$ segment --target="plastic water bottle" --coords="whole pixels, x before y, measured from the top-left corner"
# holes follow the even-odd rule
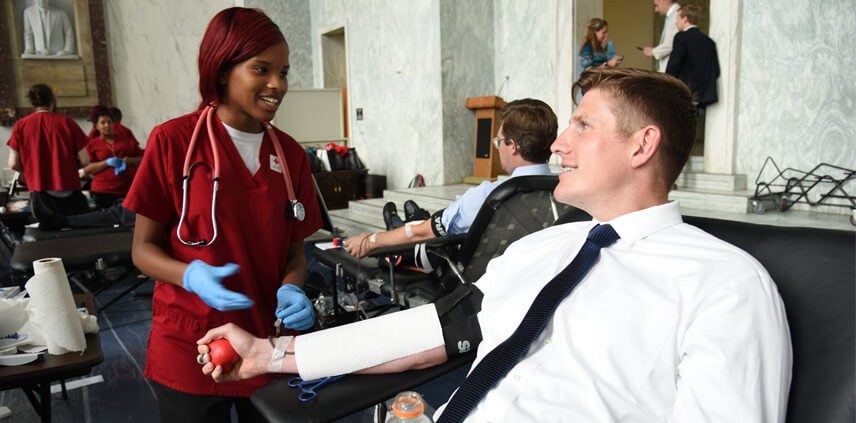
[[[387,418],[386,423],[432,423],[431,418],[425,415],[425,403],[419,393],[411,391],[405,391],[397,395],[390,410],[391,415]]]

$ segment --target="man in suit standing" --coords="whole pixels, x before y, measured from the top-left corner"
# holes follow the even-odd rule
[[[642,48],[642,53],[647,57],[653,57],[656,61],[657,72],[665,72],[668,61],[673,48],[672,43],[677,30],[676,23],[677,11],[681,6],[672,0],[653,0],[655,13],[665,16],[665,20],[659,44],[653,47],[649,46]]]
[[[71,23],[66,12],[59,8],[51,7],[48,0],[36,0],[35,4],[25,9],[23,18],[24,24],[24,55],[38,55],[42,56],[55,55],[75,55],[75,45],[74,34]]]
[[[673,49],[668,62],[666,73],[676,77],[685,83],[695,96],[700,110],[718,100],[716,82],[720,72],[715,42],[700,30],[697,26],[701,12],[696,5],[688,5],[679,9],[676,24],[678,31],[673,40]]]

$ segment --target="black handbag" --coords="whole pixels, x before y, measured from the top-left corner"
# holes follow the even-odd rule
[[[349,148],[347,153],[344,158],[345,164],[345,169],[350,170],[354,170],[363,169],[364,166],[359,157],[355,148]]]
[[[345,159],[334,150],[327,150],[327,153],[330,166],[330,170],[333,171],[346,170]]]

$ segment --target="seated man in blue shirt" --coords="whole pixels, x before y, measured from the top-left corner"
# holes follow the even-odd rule
[[[550,107],[540,100],[528,99],[521,99],[509,103],[501,110],[499,130],[494,140],[503,170],[513,177],[529,175],[545,175],[550,173],[547,162],[551,154],[550,146],[556,137],[558,125],[556,116]],[[483,183],[466,191],[463,195],[444,209],[435,213],[429,220],[408,222],[403,226],[388,231],[370,234],[364,233],[344,240],[344,249],[357,257],[364,257],[374,249],[395,245],[426,240],[441,236],[466,233],[486,198],[502,181]]]

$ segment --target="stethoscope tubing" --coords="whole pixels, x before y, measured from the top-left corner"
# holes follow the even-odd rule
[[[216,205],[219,188],[220,170],[219,150],[217,146],[216,137],[213,126],[213,117],[216,107],[208,104],[203,110],[194,128],[183,165],[182,180],[182,202],[179,220],[176,230],[176,236],[182,244],[189,246],[209,246],[218,238],[218,227],[216,219]],[[214,160],[213,173],[214,171],[212,194],[211,217],[213,231],[212,240],[185,240],[181,235],[181,228],[184,223],[187,212],[187,200],[191,172],[196,163],[191,164],[191,157],[200,133],[203,122],[205,122],[209,140]],[[273,128],[269,123],[265,123],[266,130],[273,144],[287,191],[289,207],[299,206],[302,210],[302,205],[297,201],[282,148]],[[297,219],[302,221],[302,216]]]

